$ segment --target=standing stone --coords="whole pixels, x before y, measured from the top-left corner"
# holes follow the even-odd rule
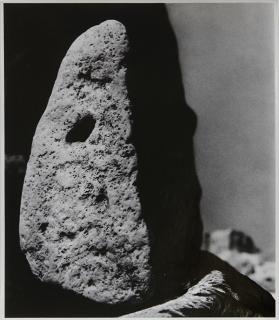
[[[142,217],[137,185],[137,157],[134,145],[130,142],[131,128],[131,104],[129,100],[125,81],[126,71],[124,60],[128,51],[128,42],[124,26],[117,21],[109,20],[87,30],[73,43],[62,62],[48,105],[37,127],[28,164],[22,195],[20,226],[20,243],[34,274],[42,281],[58,283],[64,288],[72,290],[96,301],[112,304],[128,301],[141,302],[148,293],[150,288],[150,265],[149,261],[150,249],[147,227]]]

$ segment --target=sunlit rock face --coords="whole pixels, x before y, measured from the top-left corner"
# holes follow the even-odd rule
[[[62,61],[53,90],[46,109],[37,127],[33,142],[22,194],[20,225],[20,241],[33,273],[42,281],[58,283],[64,288],[72,290],[96,301],[112,304],[128,301],[135,303],[143,300],[150,290],[150,244],[146,225],[143,219],[137,186],[137,157],[135,147],[130,141],[131,131],[131,106],[126,87],[126,67],[124,61],[128,51],[128,42],[125,27],[117,21],[109,20],[88,30],[75,40]]]

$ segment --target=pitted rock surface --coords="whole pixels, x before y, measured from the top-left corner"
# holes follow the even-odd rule
[[[20,242],[33,272],[41,281],[58,283],[64,287],[97,301],[113,304],[128,301],[137,302],[142,300],[149,291],[150,281],[150,265],[149,261],[150,249],[147,229],[141,214],[141,207],[136,184],[137,176],[137,157],[134,146],[130,141],[131,129],[131,105],[128,98],[125,80],[126,70],[124,59],[128,51],[128,43],[125,27],[117,21],[109,20],[86,31],[73,43],[63,60],[47,107],[37,127],[28,164],[22,195],[20,226]]]

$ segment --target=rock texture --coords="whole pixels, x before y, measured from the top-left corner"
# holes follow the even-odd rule
[[[176,317],[209,315],[213,316],[215,312],[220,311],[221,307],[220,296],[228,295],[232,297],[233,293],[225,283],[224,278],[222,273],[218,271],[213,271],[207,275],[191,288],[182,296],[162,304],[123,316],[123,318],[138,317],[136,318],[149,317]]]
[[[275,291],[275,261],[268,261],[265,257],[264,252],[257,248],[252,238],[244,233],[240,231],[228,229],[223,230],[216,230],[206,234],[205,236],[203,248],[215,254],[220,258],[226,261],[243,274],[247,276],[274,295]]]
[[[67,289],[73,290],[96,301],[112,304],[127,301],[140,302],[148,292],[150,284],[150,268],[149,259],[150,249],[147,228],[141,214],[141,207],[137,187],[137,158],[134,146],[130,141],[131,129],[131,104],[127,95],[125,58],[128,50],[128,42],[124,26],[117,21],[109,20],[86,31],[73,43],[62,62],[48,105],[37,127],[33,142],[22,194],[20,225],[20,242],[33,272],[42,281],[58,283]]]
[[[177,298],[156,306],[123,316],[128,318],[137,317],[186,317],[190,316],[197,317],[209,317],[213,316],[218,317],[224,316],[233,317],[275,316],[275,303],[271,295],[247,277],[241,274],[228,264],[212,254],[201,250],[199,258],[193,266],[191,274],[191,281],[185,285],[185,291],[186,293]]]

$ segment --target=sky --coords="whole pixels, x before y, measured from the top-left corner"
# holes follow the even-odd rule
[[[195,137],[195,145],[197,168],[203,192],[201,211],[206,231],[223,228],[234,228],[246,232],[253,237],[256,243],[270,257],[274,258],[275,230],[275,192],[274,110],[274,46],[273,37],[274,27],[273,4],[240,3],[210,4],[186,4],[168,4],[169,16],[177,38],[186,99],[191,108],[197,113],[198,125]]]

